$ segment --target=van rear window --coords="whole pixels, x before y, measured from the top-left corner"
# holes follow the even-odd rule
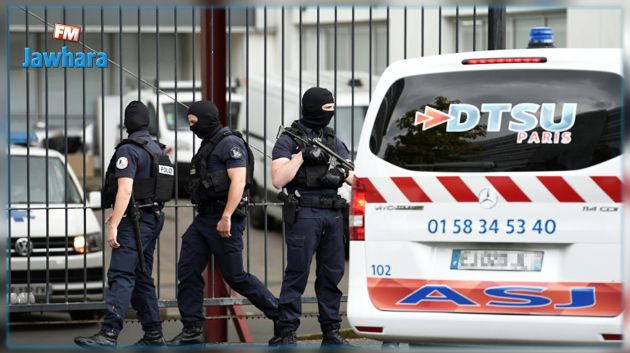
[[[611,73],[588,71],[556,70],[531,70],[468,71],[412,76],[398,80],[389,89],[381,104],[370,138],[370,149],[374,154],[394,165],[411,170],[426,171],[479,172],[532,171],[556,171],[580,169],[598,164],[620,155],[622,126],[621,111],[621,76]]]

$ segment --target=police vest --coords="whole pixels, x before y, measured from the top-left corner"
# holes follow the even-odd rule
[[[134,144],[143,148],[149,155],[151,159],[151,168],[149,178],[134,179],[133,188],[133,195],[138,205],[158,203],[160,205],[170,200],[173,194],[174,182],[174,167],[169,158],[164,152],[157,154],[152,150],[148,146],[149,141],[137,138],[129,138],[120,142],[116,147],[116,149],[125,144]],[[106,208],[113,207],[118,189],[117,177],[115,177],[116,161],[116,153],[111,157],[105,176],[105,184],[102,191],[102,207]]]
[[[297,189],[317,189],[324,188],[320,182],[321,177],[326,174],[329,168],[329,164],[322,164],[312,163],[305,161],[301,166],[292,181],[286,185],[289,190]],[[332,128],[324,127],[321,134],[322,143],[336,153],[338,153],[335,138],[335,132]],[[308,138],[307,132],[304,129],[296,120],[287,130],[304,139]],[[306,146],[302,140],[292,138],[298,145],[302,151]]]
[[[248,144],[243,139],[242,135],[239,131],[231,130],[218,133],[212,137],[204,140],[199,150],[192,159],[190,173],[186,188],[191,197],[191,203],[196,204],[200,204],[209,203],[218,200],[226,200],[229,191],[230,181],[226,168],[222,168],[212,171],[208,169],[208,158],[220,141],[228,136],[233,135],[242,139],[246,148],[248,155],[248,161],[246,169],[246,183],[245,190],[249,189],[253,183],[254,161],[254,156]]]

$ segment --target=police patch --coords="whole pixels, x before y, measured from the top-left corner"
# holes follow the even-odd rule
[[[128,165],[128,159],[125,157],[121,157],[117,160],[116,165],[116,167],[119,169],[125,169]]]
[[[230,157],[233,159],[241,159],[243,155],[241,151],[238,147],[233,147],[230,151]]]

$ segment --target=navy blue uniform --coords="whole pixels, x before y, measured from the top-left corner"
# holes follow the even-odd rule
[[[301,309],[301,297],[306,287],[312,258],[316,253],[316,274],[315,289],[318,301],[320,326],[323,332],[339,329],[341,320],[339,310],[342,293],[338,286],[344,274],[345,260],[345,246],[342,213],[341,209],[327,209],[311,207],[301,207],[293,224],[286,224],[287,262],[279,300],[280,318],[279,326],[283,332],[296,331],[300,323]],[[299,146],[288,134],[284,134],[278,138],[272,152],[272,159],[286,158],[291,159],[293,154],[299,153]],[[338,189],[322,189],[300,189],[301,196],[312,197],[335,197]],[[341,140],[335,137],[336,151],[343,159],[349,159],[349,151]],[[319,136],[318,132],[301,125],[310,138]]]
[[[200,205],[200,211],[182,237],[182,244],[178,269],[179,280],[178,287],[178,304],[184,328],[201,327],[204,320],[203,309],[203,296],[204,282],[202,274],[210,259],[210,254],[213,254],[224,278],[230,287],[248,299],[268,317],[274,321],[278,319],[277,298],[254,276],[244,271],[242,258],[243,242],[242,236],[245,226],[245,218],[236,214],[231,217],[231,237],[223,238],[218,234],[216,227],[223,213],[224,204],[220,204],[215,201],[209,205]],[[227,136],[218,143],[208,157],[208,172],[233,168],[246,167],[248,162],[248,153],[242,139],[236,136]],[[222,128],[220,132],[228,131],[228,128]],[[226,199],[216,201],[227,201]]]
[[[107,309],[102,326],[102,330],[121,332],[124,318],[130,305],[136,310],[144,331],[150,331],[161,330],[161,323],[155,286],[151,276],[154,252],[157,239],[162,229],[164,221],[163,213],[159,211],[159,218],[151,208],[143,208],[140,223],[140,231],[144,257],[146,265],[146,273],[141,273],[132,222],[128,217],[124,217],[118,227],[117,240],[121,247],[112,249],[112,256],[110,266],[107,274],[109,287],[105,299]],[[115,155],[116,161],[116,178],[125,177],[136,179],[149,178],[151,170],[151,156],[141,147],[134,144],[124,144],[118,148]],[[129,137],[151,141],[147,146],[156,153],[161,153],[161,148],[151,138],[147,131],[142,130],[132,133]]]

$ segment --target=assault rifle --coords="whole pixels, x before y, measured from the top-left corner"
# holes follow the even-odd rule
[[[140,212],[136,204],[134,197],[132,193],[127,213],[132,223],[135,239],[135,243],[139,259],[140,269],[142,273],[146,273],[146,268],[145,261],[143,253],[141,237],[140,230]]]
[[[335,167],[338,165],[340,165],[346,169],[352,171],[354,170],[354,164],[350,161],[343,158],[324,144],[317,138],[303,138],[297,135],[286,128],[280,125],[276,138],[280,137],[282,133],[286,133],[290,136],[296,139],[301,141],[307,145],[320,148],[322,150],[329,156],[329,163],[331,167]]]

